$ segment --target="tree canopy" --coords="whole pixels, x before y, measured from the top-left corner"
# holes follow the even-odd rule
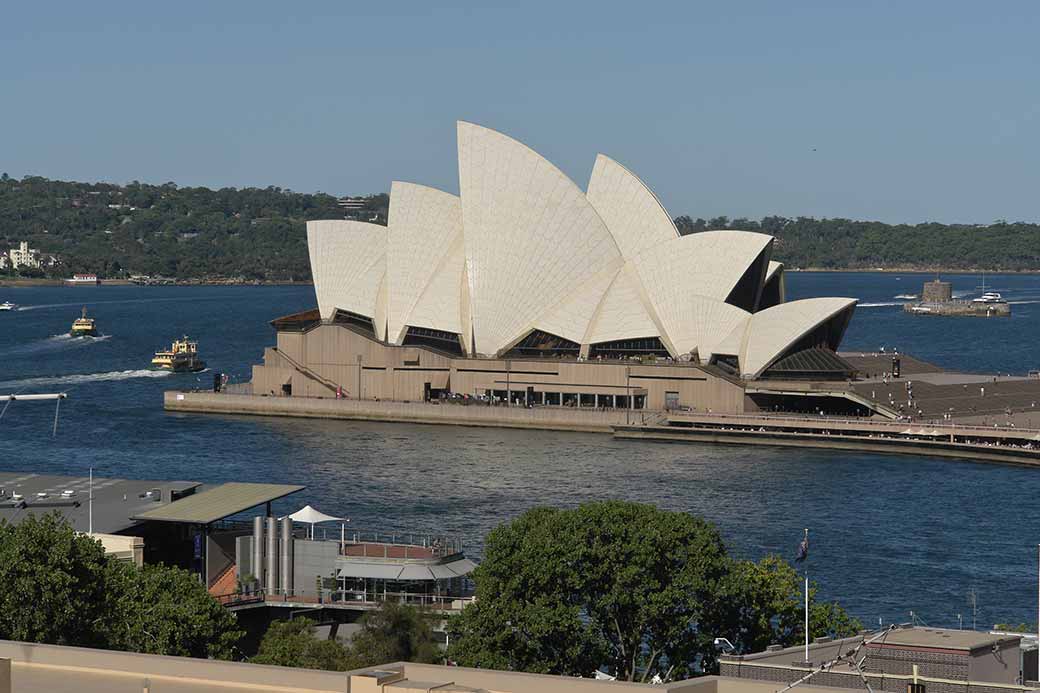
[[[272,622],[263,638],[258,653],[251,659],[251,663],[341,671],[366,667],[397,661],[429,663],[441,661],[442,657],[431,627],[431,615],[414,607],[393,602],[383,602],[379,609],[365,613],[360,622],[361,628],[346,645],[334,640],[318,639],[315,634],[315,622],[306,618]]]
[[[305,228],[306,220],[344,218],[335,196],[323,193],[305,194],[273,186],[265,188],[229,188],[179,187],[173,183],[154,185],[133,182],[126,185],[58,181],[32,175],[20,179],[0,175],[0,253],[24,240],[62,263],[44,271],[56,276],[92,271],[106,278],[138,273],[182,278],[231,277],[268,280],[308,280],[310,275]],[[1040,270],[1040,224],[999,220],[987,225],[925,223],[913,225],[826,218],[768,216],[759,220],[723,217],[704,219],[682,215],[674,221],[682,234],[715,229],[742,229],[775,235],[774,259],[798,268],[867,269],[879,267],[1014,270]],[[390,196],[379,193],[365,196],[357,218],[385,224]],[[24,268],[18,271],[25,276],[43,275],[41,271]]]
[[[0,639],[125,650],[148,653],[229,659],[234,655],[234,645],[243,635],[234,616],[215,602],[193,575],[180,569],[152,565],[141,569],[106,556],[98,540],[77,533],[57,514],[29,515],[18,524],[0,523],[0,614]]]
[[[697,517],[630,502],[607,501],[584,504],[573,510],[536,508],[489,533],[484,560],[475,573],[476,600],[448,623],[451,642],[448,657],[462,665],[555,674],[588,676],[601,667],[624,680],[647,680],[657,673],[667,680],[716,670],[715,636],[732,639],[740,652],[763,648],[770,643],[793,644],[802,635],[802,600],[796,571],[776,556],[754,563],[730,559],[716,527]],[[860,625],[838,606],[813,604],[810,611],[811,634],[849,635],[858,631]]]

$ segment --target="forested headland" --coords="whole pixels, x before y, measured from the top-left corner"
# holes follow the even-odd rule
[[[0,271],[25,276],[68,276],[76,272],[92,272],[106,278],[146,275],[191,279],[238,277],[246,281],[307,281],[310,277],[305,228],[307,220],[343,218],[345,212],[335,195],[302,193],[276,187],[213,190],[201,187],[180,187],[173,183],[159,185],[64,182],[32,176],[21,179],[0,175],[0,252],[24,241],[59,260],[55,266],[40,270]],[[826,218],[768,216],[760,220],[720,217],[708,220],[681,215],[675,222],[682,234],[724,228],[760,231],[777,237],[773,256],[792,269],[879,269],[1040,271],[1040,224],[999,221],[985,225],[924,223],[913,225]],[[365,195],[360,209],[351,213],[363,220],[385,223],[389,199],[385,193]]]

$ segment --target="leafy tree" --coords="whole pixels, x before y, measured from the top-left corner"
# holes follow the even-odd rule
[[[804,642],[804,584],[802,578],[791,565],[778,556],[768,556],[757,562],[747,561],[734,561],[730,571],[723,583],[716,603],[718,611],[712,614],[710,619],[718,634],[727,638],[740,654],[761,651],[771,644],[789,646]],[[858,633],[863,625],[836,603],[816,601],[817,586],[810,582],[809,599],[810,603],[809,618],[810,637],[847,637]],[[703,663],[705,669],[714,671],[717,665],[715,653],[711,652]]]
[[[111,605],[112,570],[99,542],[73,532],[56,513],[40,516],[31,515],[18,524],[0,523],[0,615],[0,639],[95,647],[106,647],[113,616]]]
[[[257,655],[250,659],[251,663],[336,671],[346,671],[349,667],[348,653],[340,643],[334,640],[321,640],[315,637],[314,629],[315,621],[305,618],[299,618],[286,621],[275,621],[270,625],[261,642]]]
[[[804,616],[800,578],[793,568],[777,556],[756,563],[729,558],[716,527],[697,517],[630,502],[610,501],[585,504],[573,510],[533,509],[488,534],[484,560],[474,574],[477,600],[449,622],[451,641],[448,657],[463,665],[546,673],[588,676],[602,666],[622,680],[646,680],[657,673],[667,680],[717,670],[715,636],[728,637],[740,652],[764,649],[770,643],[793,644],[802,638]],[[848,635],[859,631],[859,623],[836,604],[816,604],[814,587],[810,594],[810,628],[813,634]]]
[[[118,619],[112,634],[111,645],[118,649],[146,653],[221,659],[232,659],[235,645],[245,633],[237,627],[236,617],[214,600],[194,575],[180,568],[146,565],[142,570],[122,565],[116,579],[122,580],[122,588],[118,594]]]
[[[235,617],[217,604],[189,572],[155,565],[139,569],[106,556],[98,540],[77,533],[56,513],[39,516],[31,514],[16,525],[0,522],[0,639],[129,650],[148,653],[202,657],[231,658],[234,644],[242,635]]]
[[[449,657],[465,665],[587,676],[604,663],[622,680],[648,679],[655,673],[681,675],[692,670],[711,645],[710,636],[694,626],[708,612],[716,584],[726,576],[728,562],[718,530],[699,518],[630,502],[610,501],[585,504],[574,510],[535,509],[492,531],[487,540],[485,559],[476,572],[477,600],[450,623],[452,642]]]
[[[378,610],[366,613],[361,620],[361,629],[352,639],[350,645],[350,668],[360,668],[395,661],[430,663],[441,661],[443,656],[433,634],[429,615],[412,606],[391,602],[383,602]]]

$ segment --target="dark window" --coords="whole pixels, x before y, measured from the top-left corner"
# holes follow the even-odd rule
[[[770,242],[757,257],[754,262],[750,265],[727,297],[726,302],[749,312],[754,312],[759,301],[762,285],[767,270],[772,248]]]
[[[534,356],[539,357],[551,357],[566,356],[577,357],[581,346],[574,342],[552,334],[538,330],[534,330],[522,339],[502,356],[507,358],[526,357]]]
[[[337,309],[334,314],[333,320],[334,324],[342,325],[354,328],[368,336],[375,337],[374,325],[372,319],[369,317],[348,311]]]
[[[404,346],[425,346],[452,355],[462,355],[462,347],[459,334],[440,330],[412,326],[408,326],[406,335],[403,341]]]
[[[781,269],[774,273],[772,277],[764,284],[757,310],[761,311],[773,306],[778,305],[783,302],[782,284],[783,270]]]
[[[826,348],[811,348],[792,352],[772,364],[767,370],[762,373],[762,378],[792,379],[843,380],[854,377],[855,369],[847,362],[832,351]]]
[[[589,358],[620,359],[635,356],[651,355],[665,357],[669,355],[661,340],[657,337],[646,337],[597,343],[590,346]]]
[[[738,357],[730,355],[713,355],[710,363],[716,366],[725,372],[734,375],[739,375],[739,361]]]

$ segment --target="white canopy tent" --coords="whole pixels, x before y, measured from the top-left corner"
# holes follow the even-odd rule
[[[345,532],[345,523],[349,522],[349,518],[342,518],[328,515],[319,511],[309,504],[288,516],[293,521],[311,525],[310,538],[314,539],[314,525],[327,522],[341,522],[341,544],[343,540],[342,536]]]

